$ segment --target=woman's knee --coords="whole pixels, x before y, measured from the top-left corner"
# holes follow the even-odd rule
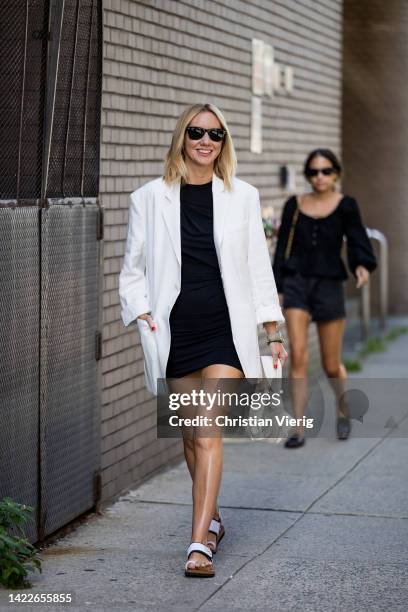
[[[188,451],[194,452],[194,440],[192,436],[190,437],[185,436],[183,439],[184,448]]]
[[[194,450],[196,454],[203,453],[207,453],[218,452],[222,446],[222,438],[219,432],[214,432],[214,435],[210,437],[199,436],[195,437],[194,442]]]
[[[323,360],[322,365],[324,371],[327,377],[332,378],[342,378],[343,370],[342,365],[339,361],[335,360]]]
[[[339,373],[339,377],[344,379],[347,378],[347,371],[345,366],[342,362],[340,365]]]
[[[347,371],[343,363],[336,361],[328,362],[323,362],[323,369],[328,378],[336,378],[343,379],[347,378]]]
[[[306,347],[292,347],[290,351],[290,358],[291,366],[292,370],[301,371],[307,372],[308,360],[308,351]]]

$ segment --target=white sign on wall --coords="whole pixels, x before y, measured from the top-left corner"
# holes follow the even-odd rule
[[[257,95],[262,96],[264,92],[264,42],[257,39],[252,39],[252,91],[253,95]]]
[[[294,74],[293,67],[289,66],[285,66],[285,75],[284,79],[285,85],[285,89],[288,93],[292,93],[293,92],[294,82]]]
[[[273,46],[266,44],[264,46],[263,63],[264,85],[264,94],[272,98],[273,94],[273,77],[274,55]]]
[[[251,137],[250,148],[251,152],[256,153],[262,153],[262,98],[260,97],[252,96],[251,113]]]
[[[274,63],[273,68],[273,75],[272,77],[274,90],[279,93],[282,89],[282,67],[279,63]]]
[[[253,95],[260,96],[266,95],[270,97],[273,96],[274,91],[280,91],[289,94],[293,92],[294,78],[294,74],[293,67],[275,62],[274,57],[274,47],[259,39],[252,39],[252,91]]]
[[[261,96],[265,95],[271,98],[275,92],[281,93],[292,94],[294,87],[294,74],[293,67],[276,63],[274,60],[274,51],[273,46],[265,43],[259,39],[252,39],[252,90],[251,113],[251,141],[250,148],[251,152],[262,153],[262,100]]]

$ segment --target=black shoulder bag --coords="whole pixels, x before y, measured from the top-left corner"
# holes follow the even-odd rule
[[[292,249],[295,230],[298,219],[299,213],[299,208],[296,199],[296,208],[293,214],[291,226],[289,235],[285,251],[284,262],[284,269],[285,271],[294,273],[296,270],[296,263],[295,258],[291,257],[292,253]]]

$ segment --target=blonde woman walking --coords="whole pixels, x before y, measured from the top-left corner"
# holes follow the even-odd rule
[[[178,120],[166,158],[164,176],[146,184],[131,195],[127,243],[119,287],[124,325],[136,320],[140,333],[144,356],[146,384],[152,393],[157,393],[157,378],[169,378],[172,391],[185,392],[197,388],[214,389],[220,379],[236,380],[261,377],[257,324],[262,323],[270,338],[270,347],[275,361],[285,362],[286,355],[276,324],[283,320],[263,229],[258,190],[234,176],[236,158],[230,133],[222,112],[212,104],[196,104],[187,108]],[[191,543],[188,549],[184,575],[194,577],[214,577],[213,556],[225,531],[217,503],[222,471],[222,438],[218,435],[205,436],[204,431],[195,431],[193,436],[184,436],[184,453],[192,480],[193,512]]]

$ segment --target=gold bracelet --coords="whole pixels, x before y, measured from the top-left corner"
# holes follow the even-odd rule
[[[277,334],[272,337],[271,338],[268,334],[267,337],[267,343],[268,345],[274,342],[278,342],[279,343],[284,344],[284,338],[279,334]]]

